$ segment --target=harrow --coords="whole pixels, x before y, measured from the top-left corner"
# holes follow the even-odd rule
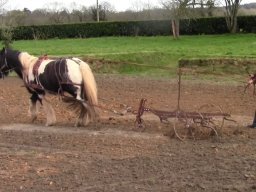
[[[169,123],[169,119],[174,119],[173,127],[175,135],[177,138],[183,141],[184,140],[178,133],[176,129],[176,122],[178,121],[184,123],[185,127],[189,129],[190,133],[192,132],[192,128],[195,124],[196,127],[202,127],[211,129],[211,130],[218,138],[218,133],[217,129],[223,127],[225,119],[226,120],[235,122],[234,120],[230,119],[230,114],[226,113],[223,113],[220,107],[213,105],[207,104],[200,107],[199,110],[195,111],[187,112],[183,110],[180,109],[180,101],[181,79],[181,69],[179,70],[178,93],[178,102],[177,109],[173,111],[168,111],[158,110],[146,107],[146,99],[142,98],[139,105],[136,116],[135,124],[136,128],[143,130],[145,129],[145,124],[143,119],[142,118],[144,112],[150,112],[159,117],[160,122],[163,123]],[[203,108],[208,107],[217,107],[218,111],[219,112],[201,112]],[[216,122],[216,118],[222,118],[222,121],[220,127]]]

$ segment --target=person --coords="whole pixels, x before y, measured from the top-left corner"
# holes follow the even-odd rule
[[[252,124],[247,127],[251,128],[255,128],[256,130],[256,112],[255,110],[254,118]]]

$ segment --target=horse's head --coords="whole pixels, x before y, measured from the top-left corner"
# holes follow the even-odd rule
[[[3,48],[0,53],[0,78],[4,78],[4,76],[7,76],[10,70],[10,69],[7,63],[6,58],[6,54],[7,50],[4,48]]]

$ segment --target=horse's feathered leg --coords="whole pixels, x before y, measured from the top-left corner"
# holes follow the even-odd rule
[[[35,101],[34,103],[34,101],[30,99],[29,102],[29,109],[28,113],[31,118],[31,121],[34,122],[37,118],[38,111],[37,106]]]
[[[44,110],[46,114],[47,119],[46,126],[51,126],[55,124],[56,122],[56,117],[55,112],[51,104],[49,103],[45,97],[42,97],[42,103]]]
[[[83,123],[85,126],[94,119],[95,119],[95,112],[93,111],[94,109],[85,102],[82,102],[83,107],[86,112],[83,117]]]
[[[80,126],[84,126],[88,125],[92,118],[90,114],[92,114],[91,110],[87,103],[81,100],[76,99],[79,104],[80,102],[80,113],[78,118],[75,124],[76,127]]]
[[[37,118],[38,110],[37,105],[37,101],[39,100],[41,104],[41,100],[35,92],[31,92],[32,94],[31,98],[30,96],[29,105],[29,109],[28,113],[31,118],[31,121],[34,122]]]
[[[83,126],[87,125],[89,123],[87,119],[88,115],[87,110],[84,106],[83,103],[83,101],[78,101],[80,104],[80,113],[78,118],[75,124],[76,127]]]

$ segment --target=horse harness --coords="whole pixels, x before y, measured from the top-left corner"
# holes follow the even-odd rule
[[[39,78],[38,71],[41,64],[44,60],[48,59],[48,56],[46,55],[42,55],[44,56],[40,56],[34,65],[32,69],[32,74],[34,75],[35,79],[35,83],[32,83],[28,81],[28,85],[29,87],[34,89],[35,90],[44,90],[44,89],[39,80]]]
[[[40,56],[34,65],[32,69],[32,73],[35,79],[35,81],[34,82],[30,82],[28,79],[28,76],[26,77],[27,79],[26,81],[24,77],[24,79],[25,85],[30,89],[38,93],[38,92],[42,92],[47,91],[52,92],[50,91],[45,89],[41,84],[39,78],[39,74],[38,72],[39,68],[43,61],[48,59],[48,56],[46,55],[42,55],[44,56]],[[81,84],[77,84],[72,82],[69,78],[67,74],[67,66],[65,65],[64,64],[65,68],[64,77],[62,73],[61,75],[60,67],[57,67],[57,63],[60,62],[60,63],[64,60],[65,60],[64,58],[60,58],[55,61],[54,70],[55,75],[57,79],[59,86],[59,88],[57,94],[61,96],[64,96],[64,92],[62,86],[65,85],[76,85],[81,86]],[[73,61],[74,61],[77,63],[74,59]]]
[[[38,77],[38,70],[43,60],[49,59],[48,58],[48,56],[46,55],[42,55],[44,56],[39,57],[37,61],[36,62],[33,67],[32,72],[35,77]]]

